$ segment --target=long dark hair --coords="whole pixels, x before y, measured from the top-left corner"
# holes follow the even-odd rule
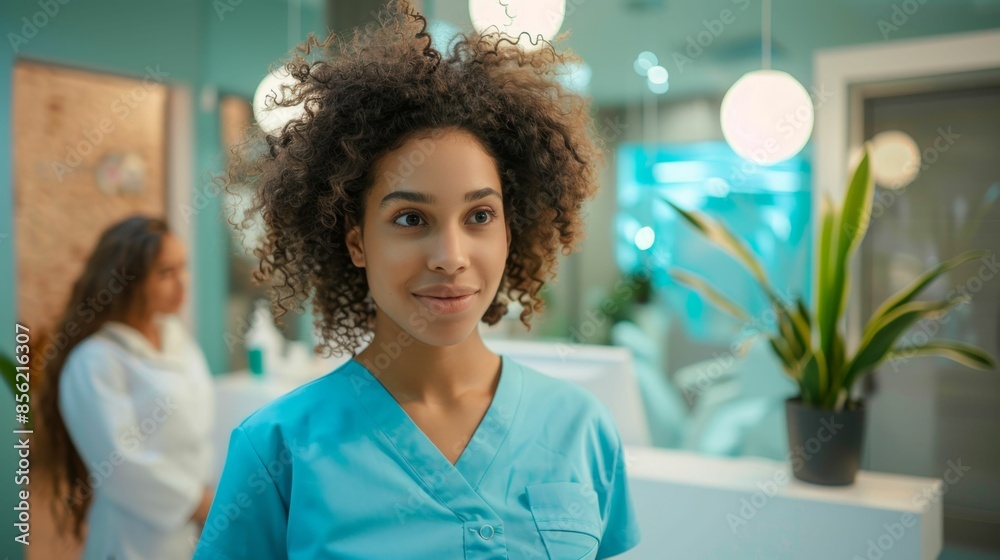
[[[40,396],[40,420],[43,426],[46,465],[58,498],[52,501],[53,510],[61,531],[65,533],[67,521],[71,523],[73,536],[82,541],[82,528],[93,493],[89,487],[88,469],[70,437],[59,408],[59,382],[67,357],[76,346],[110,320],[122,321],[146,305],[141,289],[161,248],[163,236],[169,232],[167,224],[159,218],[136,215],[112,225],[103,232],[75,283],[61,317],[54,329],[43,337],[40,370],[44,379]]]

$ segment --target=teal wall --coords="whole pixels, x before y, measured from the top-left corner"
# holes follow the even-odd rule
[[[148,65],[168,73],[168,84],[190,87],[195,107],[194,137],[190,145],[194,169],[190,180],[192,189],[211,194],[209,175],[222,169],[217,108],[200,106],[202,91],[240,94],[250,99],[269,65],[284,57],[295,43],[311,31],[320,36],[325,28],[321,1],[297,1],[301,33],[298,37],[289,37],[289,4],[280,0],[172,0],[168,2],[108,0],[64,0],[65,4],[52,0],[54,15],[46,17],[38,0],[4,0],[0,5],[0,27],[6,43],[0,51],[0,251],[0,321],[5,334],[0,337],[0,352],[13,355],[13,326],[17,319],[17,275],[14,248],[11,107],[11,76],[17,58],[142,78]],[[220,198],[208,196],[208,205],[195,214],[191,224],[195,248],[191,258],[195,268],[195,329],[214,374],[228,370],[228,357],[224,342],[228,239]],[[21,545],[15,545],[12,509],[17,491],[12,479],[18,461],[13,451],[12,421],[13,399],[5,389],[0,395],[2,439],[0,453],[0,503],[9,522],[0,522],[0,556],[22,558]],[[31,38],[22,33],[24,18],[45,22]],[[11,34],[23,35],[24,43]],[[78,215],[66,219],[86,219]]]

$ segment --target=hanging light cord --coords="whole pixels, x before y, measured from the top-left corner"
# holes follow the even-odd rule
[[[771,65],[771,43],[770,0],[762,0],[762,66],[763,69],[770,69]]]

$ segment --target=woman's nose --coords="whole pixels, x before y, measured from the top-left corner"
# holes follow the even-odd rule
[[[428,268],[437,272],[452,274],[469,266],[468,243],[468,237],[464,235],[460,226],[442,227],[438,233],[429,239],[430,245],[428,259]]]

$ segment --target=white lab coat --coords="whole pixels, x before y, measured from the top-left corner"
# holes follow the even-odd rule
[[[65,364],[60,381],[59,406],[69,433],[90,473],[88,488],[93,488],[83,560],[191,559],[201,528],[190,520],[211,478],[214,455],[209,441],[214,417],[213,383],[203,353],[176,315],[158,315],[156,319],[161,328],[162,352],[157,350],[140,332],[122,322],[110,321],[72,350]]]

